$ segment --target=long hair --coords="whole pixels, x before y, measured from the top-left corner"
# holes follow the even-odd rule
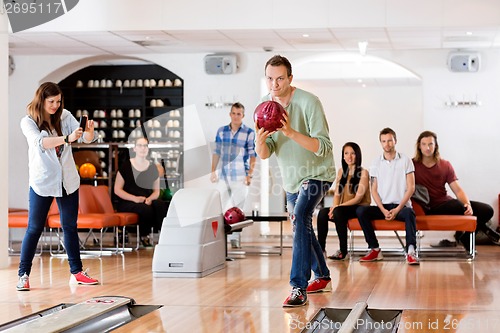
[[[27,108],[27,112],[30,117],[35,121],[37,125],[40,130],[46,130],[48,133],[51,130],[49,124],[45,121],[43,116],[45,111],[44,107],[45,101],[47,98],[59,95],[61,95],[61,102],[59,107],[55,114],[50,115],[50,119],[52,127],[56,130],[57,133],[60,137],[62,135],[61,124],[61,116],[64,106],[64,101],[62,92],[60,88],[56,83],[50,82],[45,82],[38,88],[32,101],[28,104]]]
[[[437,136],[434,132],[428,130],[423,132],[419,135],[416,143],[416,147],[414,160],[418,162],[421,162],[423,158],[422,153],[420,149],[420,144],[422,139],[428,137],[433,137],[435,142],[435,148],[434,152],[433,157],[436,162],[439,162],[441,158],[440,159],[439,147],[438,143]]]
[[[339,182],[339,192],[343,191],[346,184],[349,173],[349,168],[346,162],[343,157],[344,153],[346,147],[350,147],[353,149],[356,156],[355,163],[355,169],[354,173],[351,178],[349,185],[349,189],[351,193],[356,193],[357,189],[361,176],[362,172],[362,166],[361,168],[362,160],[362,154],[359,145],[353,142],[346,142],[342,148],[342,167],[343,173],[342,171],[342,176]]]
[[[287,58],[280,55],[275,55],[267,61],[265,65],[265,69],[269,66],[277,67],[282,65],[286,67],[287,71],[287,76],[291,76],[292,74],[292,68],[291,64]]]

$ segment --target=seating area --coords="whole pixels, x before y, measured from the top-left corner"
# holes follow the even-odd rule
[[[125,232],[127,227],[132,227],[136,229],[136,251],[139,247],[140,242],[139,235],[139,229],[138,222],[139,218],[136,213],[126,212],[115,212],[110,195],[109,187],[105,185],[91,186],[93,185],[80,185],[80,214],[96,214],[106,216],[118,217],[119,221],[118,222],[117,228],[121,228],[122,232],[122,238],[121,242],[122,246],[121,250],[124,251],[125,241]],[[117,238],[117,244],[119,243]]]
[[[137,213],[127,213],[115,212],[112,203],[108,186],[104,185],[81,185],[80,190],[78,229],[87,232],[85,237],[82,241],[82,250],[94,250],[100,255],[106,252],[111,253],[117,253],[129,250],[137,250],[140,244]],[[425,215],[424,211],[420,205],[413,200],[412,204],[417,216],[417,232],[428,231],[456,231],[473,232],[476,228],[476,217],[472,216],[440,215]],[[18,253],[13,246],[10,233],[12,228],[26,228],[28,221],[28,212],[24,209],[9,209],[8,221],[9,231],[9,253],[13,255]],[[396,232],[405,230],[404,223],[382,220],[374,220],[372,223],[376,231],[394,231],[401,245],[401,251],[405,245]],[[56,237],[61,240],[60,219],[57,206],[55,200],[48,214],[47,225],[51,233],[55,233]],[[354,241],[354,231],[362,231],[358,219],[351,219],[348,224],[349,232],[349,250],[352,255],[355,250]],[[131,249],[125,248],[126,227],[136,228],[135,248]],[[103,247],[103,242],[104,231],[113,229],[114,247],[110,248]],[[475,260],[475,237],[471,234],[470,245],[470,252],[465,252],[465,258]],[[50,254],[55,255],[64,253],[64,248],[60,240],[54,249],[50,242]],[[417,254],[420,258],[425,257],[428,249],[421,246],[420,237],[417,237]],[[432,255],[440,258],[450,256],[446,249],[433,249]],[[226,234],[238,231],[249,224],[244,221],[239,229],[239,224],[234,225],[230,228],[226,228]],[[96,248],[89,248],[86,244],[91,238],[95,240]],[[37,255],[44,251],[41,243]],[[457,252],[452,253],[455,257]]]
[[[105,251],[113,253],[118,253],[125,250],[125,232],[127,227],[134,227],[137,231],[137,239],[135,249],[139,248],[138,216],[134,213],[118,213],[114,211],[110,195],[108,186],[102,185],[95,186],[89,185],[81,185],[79,199],[79,210],[77,226],[79,230],[87,232],[85,237],[81,242],[82,251],[89,250],[96,250],[98,255],[103,255]],[[51,240],[53,232],[58,239],[57,246],[53,246],[51,241],[49,245],[50,255],[59,255],[65,253],[62,237],[60,217],[55,199],[48,214],[47,223]],[[17,210],[13,209],[9,210],[8,221],[9,228],[26,228],[28,223],[28,214],[27,210]],[[104,239],[103,241],[104,232],[109,229],[113,230],[114,248],[103,248]],[[88,248],[86,244],[91,238],[97,246],[97,248]],[[9,253],[15,254],[10,237],[9,238]],[[118,240],[120,228],[122,238]],[[42,253],[43,248],[40,244],[40,249],[39,253]]]
[[[8,226],[9,230],[8,239],[8,250],[11,255],[15,254],[19,254],[19,251],[16,251],[13,244],[12,235],[11,236],[12,230],[10,229],[19,228],[27,228],[28,222],[28,211],[24,209],[9,208],[8,215]],[[43,250],[40,245],[40,251],[36,254],[41,254]]]
[[[412,204],[417,217],[417,233],[424,231],[458,231],[471,232],[470,245],[470,251],[465,253],[467,259],[475,260],[475,242],[474,231],[476,230],[477,220],[476,216],[452,215],[426,215],[422,207],[416,202],[412,200]],[[371,222],[375,231],[395,231],[398,238],[404,250],[404,245],[396,231],[405,231],[405,227],[404,223],[384,220],[375,220]],[[354,231],[362,231],[361,227],[357,218],[355,219],[350,219],[348,223],[349,233],[349,241],[351,256],[354,251]],[[420,239],[417,234],[417,256],[421,257],[423,253],[426,249],[421,248]],[[442,249],[437,252],[433,251],[436,256],[443,257],[447,255]]]

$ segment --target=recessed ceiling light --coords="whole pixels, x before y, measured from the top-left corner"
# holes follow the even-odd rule
[[[367,41],[362,41],[358,42],[358,44],[359,49],[360,53],[360,54],[364,56],[365,54],[366,56],[366,54],[368,43]]]
[[[470,31],[467,31],[466,34],[468,36],[470,36],[474,34]]]
[[[358,83],[362,83],[364,81],[362,79],[358,79],[357,81]]]
[[[307,38],[311,36],[308,34],[302,34],[302,37]]]

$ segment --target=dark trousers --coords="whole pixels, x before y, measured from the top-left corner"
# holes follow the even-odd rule
[[[327,250],[326,249],[326,240],[328,233],[329,228],[328,224],[329,220],[334,222],[339,240],[339,249],[343,254],[347,254],[348,250],[348,220],[357,217],[356,212],[358,205],[354,205],[350,206],[338,206],[334,209],[333,214],[333,221],[328,215],[330,208],[324,208],[319,211],[317,219],[317,227],[318,241],[323,251]]]
[[[479,230],[483,231],[487,235],[495,231],[487,226],[487,222],[493,217],[494,212],[493,208],[489,205],[481,202],[471,201],[471,205],[473,212],[473,216],[477,216],[477,225],[476,232]],[[464,205],[460,201],[456,199],[452,199],[436,207],[432,208],[426,212],[429,215],[464,215]],[[463,235],[458,235],[461,241],[467,249],[468,247],[470,240],[470,232],[464,232]]]
[[[168,208],[168,202],[161,200],[154,200],[150,206],[144,203],[135,203],[131,201],[121,200],[116,207],[118,212],[130,212],[137,213],[139,217],[139,226],[140,236],[143,237],[147,236],[151,233],[152,229],[156,231],[160,230],[163,220],[166,215]]]
[[[385,219],[385,217],[380,209],[376,206],[359,206],[356,211],[360,225],[362,229],[369,248],[378,248],[379,244],[374,231],[371,221],[378,219]],[[404,207],[396,216],[394,223],[398,223],[398,221],[405,221],[406,241],[406,248],[407,250],[409,245],[413,245],[416,249],[416,216],[414,210],[408,207]],[[394,209],[398,204],[384,204],[384,208],[388,210]]]

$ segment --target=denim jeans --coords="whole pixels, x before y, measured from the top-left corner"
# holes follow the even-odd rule
[[[308,180],[303,182],[298,193],[286,193],[287,203],[287,209],[290,215],[294,231],[293,244],[292,263],[290,277],[290,285],[297,288],[306,289],[311,276],[311,270],[314,272],[315,278],[329,277],[330,273],[325,260],[322,250],[316,237],[312,225],[312,217],[316,207],[327,191],[333,183],[316,180]]]
[[[378,248],[379,244],[374,231],[371,221],[377,219],[385,219],[385,217],[380,209],[376,206],[359,206],[356,211],[360,225],[363,230],[364,235],[370,249]],[[414,210],[409,207],[403,207],[396,217],[394,223],[398,223],[398,221],[405,221],[406,245],[406,250],[408,250],[408,246],[413,245],[416,249],[416,216]],[[385,209],[390,210],[396,208],[398,204],[384,204]]]
[[[20,261],[18,274],[21,276],[25,273],[29,276],[31,271],[33,258],[34,258],[38,242],[45,227],[48,213],[54,197],[42,197],[35,193],[30,186],[29,197],[28,227],[22,243]],[[78,190],[73,193],[68,195],[63,188],[63,196],[55,198],[59,209],[64,238],[64,246],[67,253],[71,273],[74,274],[81,272],[83,267],[80,255],[80,247],[77,229],[77,224],[79,197],[79,192]]]

